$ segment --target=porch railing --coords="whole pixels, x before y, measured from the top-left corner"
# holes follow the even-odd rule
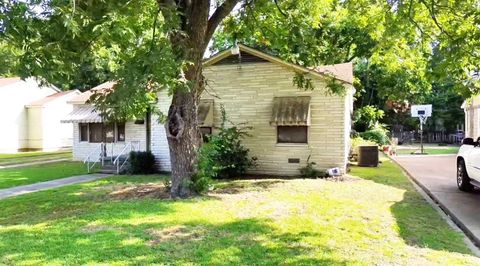
[[[105,144],[102,142],[91,151],[86,157],[83,162],[85,163],[83,164],[87,164],[87,171],[89,174],[92,168],[93,170],[93,168],[97,162],[101,162],[102,166],[104,165],[105,154]],[[96,155],[97,153],[98,157],[94,157],[96,158],[92,161],[92,156]]]
[[[126,156],[126,154],[131,152],[132,151],[139,151],[140,149],[140,141],[132,141],[128,143],[127,143],[121,151],[116,157],[113,163],[116,167],[117,174],[119,174],[121,170],[125,165],[129,159],[129,156]],[[125,156],[125,158],[122,163],[121,160],[122,156]]]

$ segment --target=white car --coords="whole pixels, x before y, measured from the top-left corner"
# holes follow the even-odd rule
[[[460,190],[465,191],[471,191],[475,187],[480,188],[480,147],[479,143],[480,139],[476,141],[471,138],[465,138],[462,142],[460,149],[457,155],[457,185]]]

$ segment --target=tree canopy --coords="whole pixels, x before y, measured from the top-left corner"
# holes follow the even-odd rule
[[[184,196],[189,195],[188,184],[195,174],[196,150],[200,140],[195,118],[198,99],[205,85],[202,69],[202,57],[215,32],[212,50],[227,48],[239,41],[277,55],[288,61],[304,66],[339,63],[352,60],[356,63],[357,88],[360,105],[379,104],[383,101],[420,101],[429,95],[434,84],[446,85],[453,91],[467,96],[479,92],[478,71],[480,32],[479,0],[281,0],[87,0],[83,1],[51,0],[9,0],[0,2],[0,53],[2,58],[0,75],[35,76],[65,89],[90,87],[102,81],[115,80],[118,84],[108,95],[97,94],[93,100],[98,110],[111,120],[125,120],[141,116],[150,110],[159,90],[167,90],[173,100],[166,118],[166,130],[171,150],[172,170],[172,194]]]

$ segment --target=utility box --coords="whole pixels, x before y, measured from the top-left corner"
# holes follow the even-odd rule
[[[370,145],[366,146],[359,146],[358,149],[358,166],[367,167],[377,167],[379,163],[379,155],[378,146],[376,145]]]

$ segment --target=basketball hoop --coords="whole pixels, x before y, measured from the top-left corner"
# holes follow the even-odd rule
[[[428,118],[432,115],[432,105],[430,104],[428,105],[412,105],[411,109],[411,113],[412,117],[418,117],[420,122],[420,130],[421,150],[421,154],[424,154],[423,143],[423,126],[426,122]]]

